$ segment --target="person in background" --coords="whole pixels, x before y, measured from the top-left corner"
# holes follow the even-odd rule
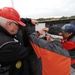
[[[33,49],[35,52],[37,56],[38,61],[36,70],[35,75],[69,75],[70,73],[70,69],[71,61],[68,51],[64,48],[62,46],[60,41],[55,39],[56,40],[51,41],[50,38],[49,34],[47,39],[40,38],[39,36],[44,33],[42,32],[48,30],[45,28],[42,29],[31,34],[30,35],[30,42],[33,48]]]
[[[71,23],[67,24],[66,24],[62,26],[61,30],[60,30],[62,34],[60,34],[64,37],[63,38],[61,41],[62,46],[67,50],[68,50],[71,57],[71,67],[72,65],[71,69],[71,73],[69,74],[74,75],[75,73],[75,25],[74,25]],[[48,31],[50,34],[50,29],[48,28],[44,28],[44,30]],[[54,30],[53,32],[55,35],[56,30]],[[57,34],[59,33],[58,31]],[[57,28],[56,27],[56,29],[57,29]]]
[[[62,46],[67,50],[68,50],[72,60],[71,63],[73,68],[75,69],[75,26],[74,25],[69,23],[70,24],[67,24],[63,25],[61,29],[62,29],[62,37],[63,35]]]
[[[29,73],[28,66],[26,62],[26,61],[28,58],[28,57],[30,54],[29,50],[31,50],[31,48],[29,47],[24,47],[21,43],[17,38],[17,35],[16,35],[21,27],[23,26],[23,27],[27,25],[21,21],[19,20],[21,19],[19,14],[14,8],[10,7],[3,7],[5,8],[1,8],[0,11],[0,74],[3,75],[23,75],[27,74],[25,75],[30,75]],[[26,69],[23,68],[26,67]]]

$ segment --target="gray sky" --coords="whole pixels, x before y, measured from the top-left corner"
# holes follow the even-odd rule
[[[75,0],[13,0],[14,6],[15,9],[20,13],[21,17],[25,17],[26,19],[26,17],[31,18],[43,18],[54,17],[69,16],[75,15]],[[0,0],[0,8],[7,6],[12,6],[11,0]]]

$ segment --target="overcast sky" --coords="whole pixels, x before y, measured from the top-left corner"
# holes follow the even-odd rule
[[[75,15],[75,0],[13,0],[13,4],[15,5],[13,5],[16,10],[20,13],[21,17],[25,17],[26,19],[26,17],[31,18],[43,18],[54,17],[69,16]],[[11,0],[0,0],[0,8],[7,6],[12,6],[12,4]]]

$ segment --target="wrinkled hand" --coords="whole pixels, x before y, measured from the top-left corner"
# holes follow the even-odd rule
[[[48,32],[49,30],[50,29],[46,27],[42,29],[44,30],[42,31]]]
[[[39,22],[33,19],[31,19],[31,23],[35,25],[35,24],[39,24],[37,23]]]

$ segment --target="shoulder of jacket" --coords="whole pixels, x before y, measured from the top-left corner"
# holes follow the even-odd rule
[[[1,49],[4,45],[15,42],[18,42],[18,40],[9,36],[5,35],[1,33],[0,34],[0,47]]]

